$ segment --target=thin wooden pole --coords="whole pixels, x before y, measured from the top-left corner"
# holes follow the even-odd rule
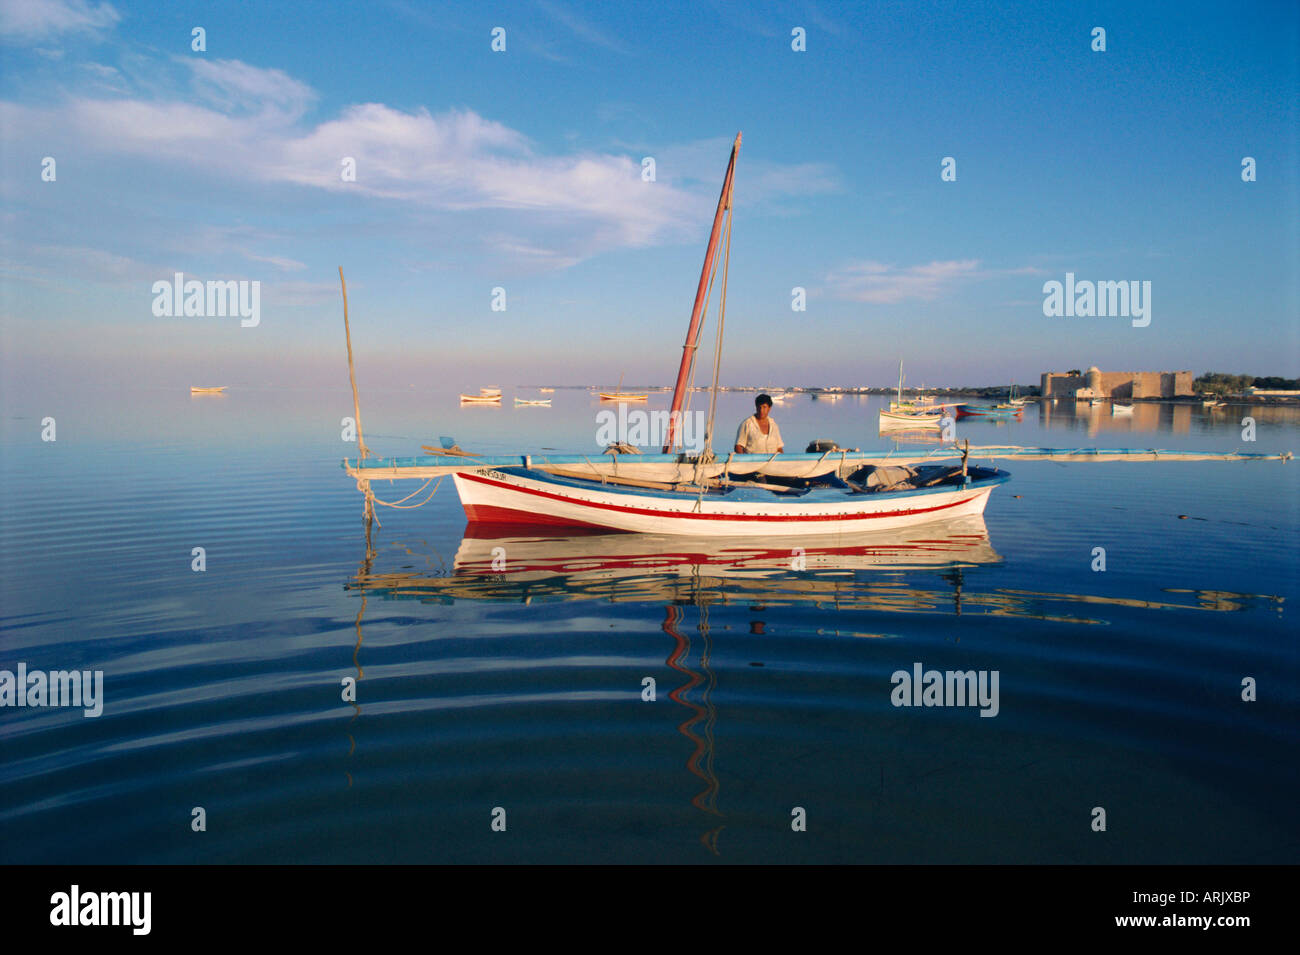
[[[345,279],[340,265],[339,271],[343,300],[345,328],[345,335],[347,343],[349,374],[354,401],[354,411],[359,452],[358,465],[370,452],[364,441],[359,404],[359,400],[355,377],[353,356],[351,343]],[[365,496],[364,505],[364,516],[369,534],[370,523],[374,520],[374,502],[369,480],[358,478],[358,484],[363,490]]]
[[[343,303],[350,380],[354,401],[354,410],[357,432],[359,452],[359,457],[363,459],[368,456],[369,450],[364,442],[362,428],[358,394],[355,378],[353,356],[350,335],[346,287],[346,283],[340,265],[339,272],[342,289]]]

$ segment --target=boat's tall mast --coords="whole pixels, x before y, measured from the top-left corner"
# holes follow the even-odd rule
[[[691,319],[683,349],[683,354],[675,384],[669,418],[669,426],[663,452],[671,452],[677,440],[677,425],[702,323],[703,309],[710,282],[724,214],[730,207],[735,162],[741,142],[741,134],[737,133],[721,192],[698,286]]]

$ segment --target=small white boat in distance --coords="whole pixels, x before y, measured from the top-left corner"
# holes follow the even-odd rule
[[[553,393],[555,389],[553,388],[543,387],[538,390],[542,393]]]
[[[552,399],[529,400],[515,397],[513,402],[517,406],[531,406],[550,407]]]
[[[883,431],[892,429],[903,430],[921,429],[940,430],[942,426],[941,422],[945,416],[942,412],[925,412],[887,411],[882,409],[878,413],[879,429]]]
[[[1112,416],[1132,416],[1134,407],[1131,405],[1112,404]]]
[[[227,386],[191,386],[190,390],[191,394],[221,394],[226,390]]]
[[[500,397],[502,394],[502,389],[498,386],[488,386],[480,388],[480,395],[488,397]]]
[[[502,400],[500,393],[493,395],[483,395],[485,394],[474,395],[461,393],[459,397],[462,404],[500,404]]]
[[[648,401],[648,394],[642,393],[641,394],[617,392],[598,392],[601,401],[625,402],[641,402]]]

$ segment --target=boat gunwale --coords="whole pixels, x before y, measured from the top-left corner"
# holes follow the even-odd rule
[[[1010,473],[1001,469],[971,466],[971,481],[964,483],[951,483],[922,488],[861,490],[850,485],[843,488],[793,488],[786,492],[744,487],[743,483],[705,489],[705,499],[738,503],[829,504],[859,498],[874,499],[960,492],[994,487],[1010,481]],[[496,472],[503,475],[534,480],[545,485],[555,485],[593,492],[605,492],[631,496],[673,500],[700,496],[699,486],[680,490],[645,488],[621,485],[615,482],[603,482],[598,478],[573,478],[521,466],[468,469],[456,475],[474,477],[476,471]],[[976,472],[982,472],[983,476],[976,477]],[[489,473],[480,476],[490,477]]]

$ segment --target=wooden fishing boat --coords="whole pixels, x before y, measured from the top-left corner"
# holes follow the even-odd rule
[[[502,400],[501,394],[491,395],[487,395],[479,394],[477,395],[461,393],[459,397],[461,404],[472,404],[499,405]]]
[[[190,390],[191,394],[222,394],[228,386],[191,386]]]
[[[913,468],[867,465],[845,472],[846,453],[815,477],[780,478],[771,466],[782,454],[771,455],[761,471],[744,467],[756,480],[735,481],[728,460],[711,475],[700,467],[713,456],[707,448],[690,481],[664,482],[533,467],[526,456],[523,467],[478,467],[453,473],[454,482],[469,521],[594,527],[628,531],[701,536],[801,535],[899,527],[941,519],[982,513],[993,488],[1010,478],[997,468],[968,468],[964,457],[960,466],[930,465]],[[676,446],[677,419],[693,368],[706,293],[716,277],[716,254],[725,217],[728,262],[734,173],[741,138],[736,136],[717,209],[674,390],[665,454]],[[921,415],[894,415],[907,426],[938,426],[943,412],[927,412]],[[709,417],[711,434],[718,384],[719,355],[715,355]],[[720,331],[725,321],[726,274],[724,270],[718,317]],[[816,392],[815,397],[840,396],[839,392]],[[813,467],[817,469],[831,452],[825,452]],[[621,392],[602,396],[623,398]]]
[[[945,416],[942,412],[937,411],[931,412],[909,411],[904,410],[888,411],[883,409],[878,412],[878,425],[880,430],[901,429],[915,429],[940,430]]]
[[[957,418],[982,417],[997,420],[1019,420],[1023,413],[1023,408],[1019,407],[960,405],[957,408]]]
[[[630,402],[642,402],[648,400],[648,394],[638,394],[618,392],[598,392],[600,400],[605,401]]]
[[[529,468],[478,468],[454,473],[453,478],[468,520],[472,522],[594,527],[634,532],[700,536],[795,535],[850,533],[870,529],[887,530],[940,519],[982,514],[992,489],[1010,479],[1006,472],[993,468],[934,465],[917,467],[866,467],[842,479],[830,474],[814,482],[781,482],[768,476],[763,482],[722,481],[656,487],[650,482],[605,481]]]
[[[880,431],[897,430],[941,430],[948,406],[935,404],[933,396],[923,395],[905,402],[902,397],[902,389],[904,380],[902,359],[900,359],[896,400],[890,402],[889,409],[878,411],[878,427]]]
[[[453,455],[433,456],[432,473],[450,473],[470,522],[590,527],[626,531],[698,536],[806,535],[889,529],[982,513],[993,489],[1010,478],[998,468],[969,467],[965,457],[956,465],[893,466],[873,463],[849,469],[847,449],[797,455],[731,455],[719,462],[708,445],[693,459],[673,453],[682,445],[680,414],[695,363],[705,302],[716,278],[720,278],[718,342],[725,324],[727,269],[717,276],[718,259],[729,263],[734,173],[741,137],[736,135],[706,252],[677,376],[662,454],[644,470],[667,465],[688,480],[658,481],[627,475],[639,467],[611,453],[601,473],[586,455],[579,455],[589,472],[538,466],[525,454],[522,465],[493,467],[487,460],[453,462]],[[353,375],[361,459],[353,473],[367,495],[367,514],[371,514],[374,498],[369,483],[383,472],[366,458]],[[706,437],[713,435],[721,353],[715,353]],[[647,394],[623,394],[619,392],[600,392],[602,400],[646,400]],[[726,253],[717,257],[724,219],[726,223]],[[425,469],[422,461],[412,461],[409,477]],[[344,319],[347,326],[346,288],[344,284]]]
[[[614,391],[608,392],[598,392],[600,400],[604,401],[627,402],[640,402],[648,400],[648,393],[626,393],[622,392],[623,375],[620,375],[618,386]]]
[[[536,399],[532,400],[515,397],[513,402],[517,406],[527,406],[550,407],[553,399]]]

